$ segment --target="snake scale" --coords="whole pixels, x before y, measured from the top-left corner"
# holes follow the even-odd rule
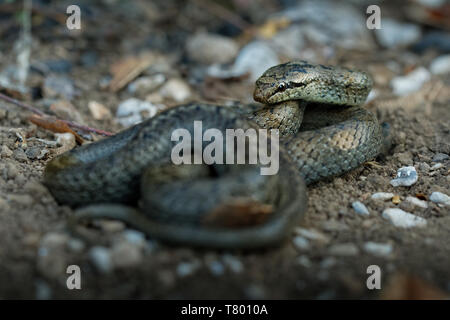
[[[297,223],[306,210],[306,185],[321,179],[338,175],[355,168],[377,156],[383,148],[384,133],[375,116],[362,107],[372,86],[372,81],[366,73],[345,68],[311,64],[305,61],[293,61],[269,68],[256,82],[254,98],[264,106],[242,106],[235,108],[197,103],[188,104],[165,110],[156,116],[108,138],[69,151],[51,160],[45,168],[44,182],[58,202],[78,208],[71,220],[72,227],[82,219],[107,218],[120,219],[150,236],[170,243],[219,248],[251,248],[269,246],[280,243]],[[170,136],[175,129],[184,128],[192,133],[195,120],[202,120],[203,130],[213,128],[223,131],[230,128],[279,129],[279,172],[274,175],[260,175],[261,164],[191,164],[173,165],[170,156],[174,144]]]

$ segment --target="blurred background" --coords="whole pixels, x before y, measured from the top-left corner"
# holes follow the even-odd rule
[[[346,298],[445,298],[450,290],[450,216],[448,212],[450,135],[449,83],[450,77],[450,2],[443,0],[376,1],[216,0],[100,1],[0,0],[0,167],[0,297],[51,298],[306,298],[323,299]],[[386,158],[329,182],[321,182],[309,188],[309,208],[305,219],[287,244],[280,249],[253,253],[229,252],[206,252],[185,248],[167,247],[116,221],[100,221],[87,230],[96,239],[91,245],[68,234],[63,225],[71,210],[58,205],[40,182],[45,163],[55,155],[74,147],[76,143],[94,141],[153,116],[162,110],[195,100],[224,104],[251,103],[255,80],[270,66],[296,59],[329,65],[342,65],[367,71],[373,76],[374,86],[366,106],[392,126],[394,149]],[[387,207],[396,207],[428,220],[427,228],[401,229],[382,218],[381,213]],[[394,189],[389,183],[399,167],[414,165],[421,179],[411,188]],[[67,290],[65,268],[73,262],[83,269],[83,290]],[[366,267],[373,264],[381,265],[383,272],[383,290],[368,291]],[[372,214],[364,218],[350,206],[355,199],[364,202]],[[373,201],[370,196],[377,192],[393,193],[384,201]],[[69,5],[77,5],[81,14],[77,28],[76,11],[67,12]],[[432,201],[431,192],[443,194],[440,200]],[[62,132],[72,134],[66,139],[57,135]],[[379,23],[380,29],[368,28]]]

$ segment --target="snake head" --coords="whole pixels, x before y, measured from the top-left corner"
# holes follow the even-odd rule
[[[309,102],[356,105],[363,103],[372,85],[371,81],[367,74],[344,68],[320,65],[314,65],[304,61],[293,61],[269,68],[256,82],[254,94],[254,99],[259,102],[266,104],[275,104],[290,100],[301,100]]]

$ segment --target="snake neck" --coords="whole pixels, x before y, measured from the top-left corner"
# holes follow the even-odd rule
[[[261,127],[267,129],[278,129],[280,136],[284,137],[292,135],[298,132],[303,118],[305,108],[307,103],[303,101],[295,100],[291,100],[275,104],[266,106],[261,109],[256,111],[249,115],[249,119],[257,123]]]

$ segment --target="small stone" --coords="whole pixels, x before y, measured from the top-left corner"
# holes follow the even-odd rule
[[[13,151],[10,150],[6,145],[2,145],[1,150],[1,157],[4,158],[8,158],[12,156],[13,155]]]
[[[446,154],[442,153],[436,153],[433,157],[432,161],[435,162],[442,162],[446,160],[450,159],[450,156]]]
[[[2,120],[6,118],[7,116],[7,110],[3,109],[0,109],[0,120]]]
[[[296,259],[296,263],[304,267],[308,268],[312,266],[311,260],[306,256],[305,255],[301,255]]]
[[[193,262],[185,262],[179,263],[176,269],[176,272],[179,277],[185,277],[191,275],[200,268],[200,262],[196,260]]]
[[[381,192],[377,192],[379,193],[374,193],[371,197],[371,199],[376,200],[380,200],[384,201],[392,199],[394,195],[393,193]]]
[[[162,86],[166,80],[166,77],[162,74],[154,74],[156,75],[141,77],[139,78],[133,82],[128,86],[128,91],[133,94],[144,95],[152,92]]]
[[[405,96],[411,93],[418,91],[422,86],[425,83],[429,80],[431,76],[428,70],[422,67],[420,67],[415,70],[404,76],[399,76],[392,79],[390,83],[393,89],[393,93],[398,96]]]
[[[448,55],[443,55],[436,58],[432,61],[430,65],[430,69],[431,73],[436,74],[443,74],[450,73],[450,54],[446,54]]]
[[[219,276],[224,274],[225,270],[225,268],[223,264],[220,261],[216,260],[211,260],[213,261],[208,261],[207,264],[211,273],[215,276]]]
[[[75,96],[75,90],[74,85],[72,80],[66,77],[62,76],[49,75],[44,82],[43,89],[43,93],[46,98],[62,98],[70,100]]]
[[[397,208],[388,208],[383,211],[382,216],[386,219],[390,221],[394,226],[404,228],[418,227],[422,227],[426,226],[427,222],[425,219],[414,215]]]
[[[198,63],[209,64],[218,63],[220,64],[229,62],[236,57],[239,50],[237,43],[231,39],[220,35],[209,33],[202,33],[204,32],[195,34],[187,39],[186,46],[187,53],[190,59]]]
[[[296,248],[300,250],[308,250],[310,246],[309,242],[306,238],[299,236],[297,236],[293,238],[293,243],[295,247]]]
[[[390,181],[390,183],[393,187],[404,186],[410,186],[417,182],[418,178],[418,175],[415,168],[413,166],[409,166],[407,167],[403,167],[399,169],[398,169],[396,178]]]
[[[409,202],[416,206],[423,208],[428,208],[428,206],[427,202],[419,199],[415,197],[409,196],[408,196],[405,201]]]
[[[125,229],[125,225],[122,221],[114,220],[100,220],[96,222],[101,229],[108,233],[114,233],[122,231]]]
[[[349,228],[346,224],[339,222],[335,220],[326,220],[328,221],[324,221],[321,225],[322,228],[327,231],[344,231],[349,229]]]
[[[307,229],[298,227],[294,229],[295,234],[306,238],[313,241],[317,241],[323,243],[328,243],[330,239],[327,236],[320,232],[316,230],[312,229]]]
[[[253,41],[246,45],[240,52],[233,65],[229,68],[225,69],[217,65],[213,65],[208,69],[208,73],[211,77],[220,78],[229,78],[240,77],[248,73],[250,74],[249,81],[255,81],[270,67],[279,64],[278,54],[264,41]]]
[[[6,179],[13,179],[19,174],[19,170],[16,165],[12,162],[7,162],[5,166],[5,173]]]
[[[49,249],[63,249],[66,245],[69,239],[67,235],[65,234],[54,232],[50,232],[46,234],[45,234],[41,240],[40,242],[40,246]]]
[[[241,261],[236,257],[230,254],[225,254],[222,256],[222,260],[224,263],[232,272],[237,273],[241,273],[244,269],[244,267]]]
[[[110,250],[104,247],[100,246],[95,246],[90,249],[88,254],[93,265],[100,271],[106,273],[112,271],[113,267]]]
[[[189,86],[183,81],[179,79],[170,79],[161,89],[160,91],[161,95],[174,101],[180,103],[186,101],[191,95],[191,90]]]
[[[437,170],[443,167],[444,165],[441,163],[437,163],[431,167],[430,170],[433,171]]]
[[[382,27],[375,30],[375,34],[379,42],[383,47],[390,48],[405,46],[409,45],[419,40],[421,36],[421,30],[419,26],[415,24],[405,23],[401,23],[389,18],[383,18],[382,23]]]
[[[412,154],[409,152],[405,152],[401,153],[396,153],[394,157],[403,165],[409,166],[413,164]]]
[[[25,162],[29,159],[28,158],[24,151],[20,147],[13,152],[13,154],[15,159],[20,162]]]
[[[38,160],[43,158],[48,152],[42,152],[46,149],[42,149],[41,147],[29,147],[25,152],[26,156],[30,159],[33,160],[38,159]]]
[[[352,203],[352,206],[356,213],[357,213],[364,216],[369,216],[370,214],[367,208],[363,203],[359,201],[356,201]]]
[[[435,203],[446,205],[446,206],[450,205],[450,197],[447,195],[443,193],[439,192],[433,192],[430,196],[430,200]]]
[[[388,256],[392,253],[393,249],[392,245],[388,244],[379,243],[371,242],[366,242],[363,247],[365,251],[371,254],[378,256],[384,257]]]
[[[118,118],[119,123],[126,127],[139,123],[143,120],[142,112],[147,113],[147,117],[150,118],[156,115],[157,112],[160,107],[149,102],[133,98],[130,98],[120,103],[117,110],[116,115]]]
[[[113,263],[114,267],[121,268],[129,268],[134,267],[138,265],[142,262],[143,256],[141,249],[137,246],[128,242],[119,242],[114,245],[111,250],[111,259]]]
[[[422,162],[419,165],[419,170],[424,172],[428,172],[430,169],[430,165],[426,164],[428,163]]]
[[[326,269],[332,267],[337,264],[336,258],[332,257],[326,257],[328,258],[324,258],[320,263],[320,267],[324,269]]]
[[[340,256],[353,256],[358,254],[359,253],[359,249],[358,248],[355,244],[351,243],[344,243],[342,244],[336,244],[331,246],[328,251],[330,254]]]
[[[143,247],[145,246],[146,242],[145,234],[139,231],[135,230],[127,229],[129,230],[125,230],[122,234],[126,241],[130,243],[138,246]]]
[[[79,253],[83,251],[85,247],[85,245],[83,241],[79,239],[75,238],[72,238],[68,241],[67,246],[71,251]]]
[[[88,106],[89,110],[92,116],[95,120],[101,120],[113,118],[112,117],[111,111],[102,104],[95,101],[89,101]]]

